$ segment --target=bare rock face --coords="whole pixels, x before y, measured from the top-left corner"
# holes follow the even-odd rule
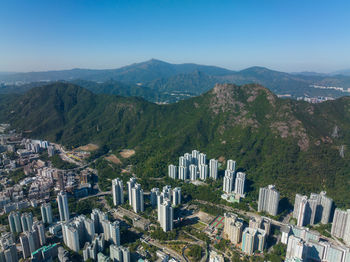
[[[310,140],[302,123],[294,114],[290,104],[286,103],[278,103],[276,96],[269,90],[259,85],[254,84],[239,86],[231,84],[217,84],[211,92],[210,108],[214,115],[215,116],[226,113],[229,120],[219,128],[221,135],[224,131],[233,126],[239,125],[243,127],[250,127],[257,130],[260,127],[267,124],[272,132],[283,138],[293,137],[298,140],[298,144],[301,150],[305,151],[309,148]],[[257,117],[259,113],[260,107],[265,112],[261,118]]]

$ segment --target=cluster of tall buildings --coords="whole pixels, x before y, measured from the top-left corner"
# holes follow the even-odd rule
[[[246,174],[243,172],[236,172],[236,161],[232,160],[228,160],[227,162],[227,166],[225,172],[223,183],[223,191],[228,194],[234,193],[238,198],[246,196],[245,195],[245,186]]]
[[[96,261],[119,262],[130,262],[130,253],[129,248],[113,244],[112,243],[109,247],[110,253],[109,257],[105,255],[102,253],[104,244],[104,239],[100,237],[96,237],[94,241],[90,244],[87,243],[85,249],[84,247],[83,253],[84,261],[87,261],[89,259]]]
[[[47,141],[37,140],[33,140],[27,139],[24,143],[26,150],[31,151],[35,153],[39,153],[41,149],[47,149],[49,146],[49,142]]]
[[[47,261],[51,261],[58,256],[58,246],[55,242],[55,244],[43,246],[35,251],[31,255],[32,262]]]
[[[128,248],[126,247],[114,245],[110,245],[110,257],[112,262],[130,262],[130,252]]]
[[[11,232],[15,233],[19,233],[30,230],[32,228],[33,224],[33,217],[32,213],[27,213],[19,214],[21,213],[17,211],[13,211],[9,214],[8,219]]]
[[[319,223],[326,224],[331,221],[331,217],[333,206],[333,200],[326,196],[326,192],[321,192],[320,194],[312,193],[310,194],[310,198],[304,195],[297,194],[295,198],[294,209],[293,214],[293,218],[297,219],[297,225],[300,226],[313,225]]]
[[[33,221],[33,217],[32,213],[25,213],[21,214],[18,212],[12,211],[8,217],[9,224],[11,232],[16,233],[21,233],[19,239],[20,237],[20,241],[22,248],[23,258],[29,258],[33,252],[34,252],[42,246],[46,244],[45,228],[42,222],[38,221]]]
[[[265,217],[253,218],[249,221],[249,226],[245,225],[243,220],[239,218],[236,214],[232,213],[225,213],[224,232],[224,237],[231,241],[234,245],[241,243],[241,248],[244,253],[251,255],[257,250],[261,252],[265,249],[266,239],[270,232],[271,220]]]
[[[168,174],[170,178],[175,179],[179,179],[184,180],[189,179],[193,181],[200,179],[204,181],[209,177],[215,180],[218,178],[218,161],[215,159],[210,159],[208,166],[207,161],[206,154],[200,152],[196,150],[193,150],[192,153],[186,153],[182,156],[179,157],[179,166],[172,165],[172,164],[168,166]]]
[[[244,229],[242,236],[242,246],[241,248],[243,252],[249,255],[251,255],[257,250],[261,252],[264,250],[266,241],[266,232],[263,230],[259,229],[255,229],[248,227]]]
[[[162,193],[158,188],[153,188],[150,195],[151,203],[152,207],[157,207],[158,215],[158,220],[164,232],[171,231],[173,228],[174,213],[173,206],[177,206],[177,205],[181,204],[181,188],[177,187],[173,189],[168,185],[163,187]]]
[[[287,244],[286,259],[287,262],[298,261],[333,262],[350,262],[350,249],[346,247],[342,246],[334,245],[328,242],[321,239],[319,234],[312,232],[306,228],[295,226],[291,226],[290,228],[288,240]]]
[[[132,177],[127,183],[128,195],[129,204],[133,209],[135,213],[143,212],[144,210],[144,193],[142,187],[141,189],[141,185],[136,182],[136,178]],[[118,178],[112,180],[112,193],[114,207],[120,205],[124,203],[123,186],[123,181]]]
[[[347,211],[336,208],[334,214],[333,221],[331,231],[331,235],[338,238],[343,239],[343,240],[346,245],[350,245],[350,209],[346,210]]]
[[[22,248],[23,259],[24,258],[29,258],[31,255],[33,253],[46,244],[45,231],[44,225],[40,222],[35,222],[32,226],[32,228],[25,231],[20,235],[20,241]]]
[[[63,240],[66,246],[72,250],[76,252],[83,248],[83,254],[85,259],[91,258],[96,260],[97,253],[103,251],[105,240],[115,245],[120,246],[120,226],[118,221],[112,222],[108,220],[107,214],[97,209],[93,209],[91,214],[91,218],[81,215],[67,222],[62,222],[62,230]]]
[[[264,211],[273,216],[276,216],[278,212],[278,208],[280,197],[280,195],[274,185],[270,185],[267,187],[260,188],[259,193],[258,208],[258,212],[260,212]]]
[[[127,183],[129,203],[135,213],[143,212],[144,210],[144,193],[142,189],[140,184],[137,183],[135,178],[132,177]]]
[[[18,257],[16,245],[13,235],[12,234],[8,236],[6,236],[6,241],[2,242],[1,240],[0,245],[0,261],[8,262],[6,261],[16,262],[18,261]]]
[[[76,252],[78,252],[85,243],[91,241],[95,234],[95,230],[93,221],[91,219],[87,218],[83,215],[81,215],[71,220],[62,223],[62,233],[64,242],[67,247]]]

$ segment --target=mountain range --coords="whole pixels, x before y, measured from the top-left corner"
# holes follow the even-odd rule
[[[287,73],[276,71],[261,67],[253,67],[238,71],[234,71],[218,67],[194,64],[173,64],[153,59],[148,61],[134,64],[116,69],[101,70],[79,69],[56,71],[4,74],[0,74],[0,93],[22,93],[35,86],[41,86],[43,82],[66,81],[77,83],[95,93],[103,93],[121,95],[126,95],[130,94],[142,97],[153,102],[165,102],[169,103],[205,93],[217,83],[233,83],[239,85],[253,83],[261,84],[269,89],[277,95],[289,95],[294,98],[308,96],[322,96],[338,98],[350,93],[337,90],[316,88],[313,86],[330,87],[339,87],[347,91],[350,86],[350,76],[345,74],[319,74],[310,72],[296,73]]]
[[[125,148],[132,148],[136,150],[136,154],[132,160],[138,175],[143,177],[166,176],[168,163],[176,163],[178,156],[193,149],[197,149],[207,153],[208,157],[219,159],[224,163],[226,159],[234,159],[247,173],[249,191],[257,193],[260,186],[275,184],[282,194],[292,202],[296,193],[318,192],[325,189],[339,207],[350,207],[350,200],[348,192],[350,181],[350,155],[347,150],[350,144],[350,97],[345,97],[319,104],[311,104],[301,101],[279,98],[268,89],[258,84],[239,85],[231,84],[216,84],[208,91],[198,96],[167,105],[158,105],[136,97],[126,97],[95,93],[71,83],[57,83],[33,88],[21,95],[0,95],[0,122],[7,122],[27,136],[34,138],[45,138],[73,148],[91,142],[115,151]],[[264,73],[265,69],[258,69],[255,74]]]

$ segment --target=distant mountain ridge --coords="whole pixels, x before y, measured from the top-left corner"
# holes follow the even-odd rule
[[[129,90],[117,89],[111,86],[111,91],[104,87],[103,92],[109,94],[135,94],[153,102],[173,102],[186,98],[186,96],[171,97],[174,92],[180,93],[183,92],[195,95],[199,95],[207,91],[216,83],[233,83],[239,85],[253,83],[258,83],[268,88],[276,94],[284,95],[289,93],[292,97],[313,96],[325,96],[337,98],[349,94],[338,90],[314,88],[313,86],[336,87],[340,87],[347,91],[350,86],[350,76],[342,75],[327,75],[310,72],[294,73],[289,73],[281,72],[258,66],[252,67],[239,71],[234,71],[214,66],[201,65],[189,63],[183,64],[173,64],[154,59],[126,66],[116,69],[99,70],[87,69],[77,69],[57,71],[19,73],[0,75],[0,81],[8,83],[0,85],[0,93],[19,93],[27,90],[31,87],[33,82],[40,83],[55,81],[86,81],[95,82],[95,88],[90,82],[89,89],[94,92],[101,93],[100,83],[115,82],[127,89],[133,89],[133,91]],[[145,89],[144,91],[136,91],[135,85]],[[25,83],[26,87],[20,84],[17,83]]]
[[[350,69],[346,69],[344,70],[339,70],[332,73],[332,75],[341,75],[350,76]]]
[[[163,61],[152,59],[147,61],[133,64],[116,69],[79,69],[79,68],[67,70],[48,71],[6,74],[6,75],[0,77],[0,81],[25,81],[29,82],[46,81],[69,80],[80,79],[96,81],[106,81],[112,79],[130,83],[134,83],[153,80],[164,77],[169,77],[178,74],[190,73],[197,70],[212,75],[221,75],[228,74],[233,71],[218,67],[201,65],[189,63],[183,64],[171,64]]]

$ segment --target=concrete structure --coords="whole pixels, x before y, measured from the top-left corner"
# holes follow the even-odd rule
[[[111,262],[111,259],[102,253],[100,251],[97,256],[97,261],[100,262]]]
[[[225,216],[224,231],[224,236],[234,244],[237,244],[241,242],[242,235],[243,229],[243,221],[238,218],[236,214],[230,213],[225,213],[224,216]]]
[[[226,170],[223,182],[223,191],[227,193],[231,193],[233,191],[234,179],[234,172],[229,170]]]
[[[326,196],[326,192],[323,191],[319,194],[311,193],[309,199],[305,196],[298,194],[296,195],[295,200],[294,206],[293,217],[297,219],[299,226],[303,226],[308,224],[313,225],[319,223],[326,224],[330,222],[332,218],[331,217],[332,212],[333,208],[333,200]]]
[[[160,204],[160,216],[158,219],[162,228],[164,232],[171,231],[173,228],[173,208],[172,208],[170,200],[164,200],[163,203]]]
[[[209,164],[209,177],[215,180],[217,180],[218,176],[218,161],[215,159],[210,159]]]
[[[90,219],[82,215],[76,217],[68,222],[62,223],[62,233],[64,244],[74,251],[77,252],[82,248],[86,249],[85,244],[87,242],[92,242],[96,237],[95,232],[96,234],[95,226],[96,220],[103,216],[101,213],[99,217],[97,210],[93,210],[91,217],[94,219]],[[109,224],[107,228],[104,227],[104,222],[107,220],[97,221],[102,224],[103,231],[103,235],[108,234],[108,240],[114,240],[110,239],[113,234],[112,230]],[[87,256],[87,254],[84,255]]]
[[[177,168],[176,166],[171,164],[171,165],[168,166],[168,176],[173,179],[178,179],[177,172]]]
[[[123,186],[123,182],[119,179],[117,178],[112,180],[112,192],[113,202],[114,206],[120,205],[124,203]]]
[[[70,223],[63,223],[62,226],[62,233],[65,245],[75,252],[77,252],[80,250],[79,239],[79,235],[78,231],[74,226],[69,224]]]
[[[110,234],[110,241],[115,245],[120,246],[120,225],[118,221],[114,221],[113,223],[110,223],[110,228],[109,226]]]
[[[20,235],[20,242],[22,249],[22,254],[23,258],[27,258],[30,257],[31,253],[29,247],[29,243],[28,238],[26,234],[22,234],[24,235]]]
[[[288,239],[290,235],[291,231],[291,227],[289,225],[285,225],[281,227],[281,243],[286,244],[288,243]]]
[[[326,192],[322,191],[320,194],[320,201],[319,205],[322,207],[319,210],[320,214],[316,215],[321,217],[321,221],[319,221],[323,224],[326,224],[330,222],[331,220],[331,216],[333,209],[334,203],[332,199],[326,196]]]
[[[48,156],[51,157],[55,155],[55,147],[53,146],[48,146],[47,148]]]
[[[29,213],[23,213],[21,216],[21,223],[23,231],[30,231],[32,229],[33,223],[33,216],[31,212]]]
[[[251,255],[257,250],[261,252],[264,250],[266,243],[266,233],[264,230],[260,229],[255,229],[248,227],[244,229],[242,237],[242,244],[241,248],[243,252],[249,255]]]
[[[51,204],[49,203],[45,203],[41,205],[41,211],[42,219],[43,223],[50,224],[54,223],[53,222],[53,218]]]
[[[294,236],[290,236],[288,240],[287,250],[286,253],[286,259],[293,258],[303,259],[306,251],[305,249],[304,242],[303,240],[299,238]]]
[[[236,161],[230,159],[228,160],[227,161],[227,166],[226,170],[229,170],[235,172],[236,170]]]
[[[287,250],[286,255],[286,261],[308,261],[337,262],[348,262],[350,258],[350,249],[346,247],[342,246],[337,246],[333,245],[328,242],[312,239],[307,239],[297,236],[291,235],[288,240]]]
[[[172,205],[175,206],[180,205],[181,203],[181,188],[179,187],[177,187],[173,189],[172,192]]]
[[[188,161],[187,160],[184,156],[180,156],[179,159],[179,166],[188,167],[189,165]]]
[[[136,183],[136,179],[133,177],[132,176],[128,182],[127,181],[128,195],[129,205],[132,205],[132,189]]]
[[[91,215],[91,220],[93,221],[95,229],[95,233],[103,233],[102,221],[104,220],[108,220],[108,215],[104,212],[98,209],[93,209]]]
[[[35,223],[34,221],[33,228],[32,226],[34,232],[35,230],[37,233],[38,238],[40,246],[44,246],[46,243],[45,228],[42,222],[40,222],[36,221]]]
[[[196,165],[198,165],[199,155],[200,152],[196,150],[192,150],[192,163]]]
[[[157,198],[159,194],[160,196],[160,193],[159,188],[153,188],[151,189],[150,198],[150,202],[152,206],[152,208],[156,208],[157,206]]]
[[[186,160],[186,165],[184,166],[188,167],[191,163],[192,165],[193,160],[192,162],[192,155],[190,153],[186,153],[185,152],[184,157]]]
[[[204,181],[205,180],[208,178],[208,165],[204,164],[200,164],[199,167],[199,178]]]
[[[22,227],[21,223],[20,214],[21,213],[13,211],[9,214],[8,219],[11,232],[15,233],[19,233],[22,232]]]
[[[260,188],[259,195],[258,208],[258,212],[260,212],[264,211],[273,216],[276,216],[278,212],[278,208],[280,196],[279,192],[276,189],[274,185],[270,185],[267,187]]]
[[[242,252],[247,253],[245,254],[251,255],[254,253],[255,245],[255,239],[257,234],[257,230],[248,227],[244,229],[242,237],[242,244],[241,248]]]
[[[63,191],[60,191],[57,196],[57,200],[59,211],[60,217],[60,221],[69,221],[70,217],[68,205],[68,200],[67,193]]]
[[[57,257],[58,253],[58,248],[57,244],[53,244],[53,245],[44,246],[38,249],[30,255],[33,262],[36,261],[51,261],[55,259]]]
[[[343,239],[344,237],[345,231],[348,223],[350,210],[345,211],[337,208],[338,209],[335,209],[333,221],[331,231],[331,235],[335,237]]]
[[[136,183],[131,189],[131,205],[135,213],[143,212],[144,210],[144,194],[140,184]]]
[[[200,153],[198,157],[198,166],[203,165],[207,164],[206,163],[206,154],[204,153]]]
[[[239,172],[236,174],[235,187],[234,193],[239,196],[242,197],[246,196],[245,195],[244,193],[245,189],[245,184],[246,174],[242,172]]]
[[[1,250],[0,251],[0,261],[3,262],[17,262],[18,260],[18,258],[16,246],[15,244],[10,244],[12,245],[7,245]]]
[[[197,180],[198,178],[198,166],[193,164],[192,163],[189,167],[190,176],[190,180],[193,181]]]
[[[83,249],[83,257],[84,261],[88,260],[89,258],[93,260],[95,260],[97,259],[97,255],[98,253],[103,251],[104,249],[105,242],[103,233],[98,235],[96,234],[93,241],[90,243],[85,243],[85,245]]]
[[[129,248],[121,246],[111,245],[110,248],[110,257],[112,262],[130,262],[130,253]]]
[[[182,180],[186,180],[188,176],[188,168],[184,166],[179,166],[178,169],[179,174],[178,178]]]
[[[219,254],[213,250],[211,250],[210,253],[209,258],[209,262],[223,262],[225,261],[223,255]]]

